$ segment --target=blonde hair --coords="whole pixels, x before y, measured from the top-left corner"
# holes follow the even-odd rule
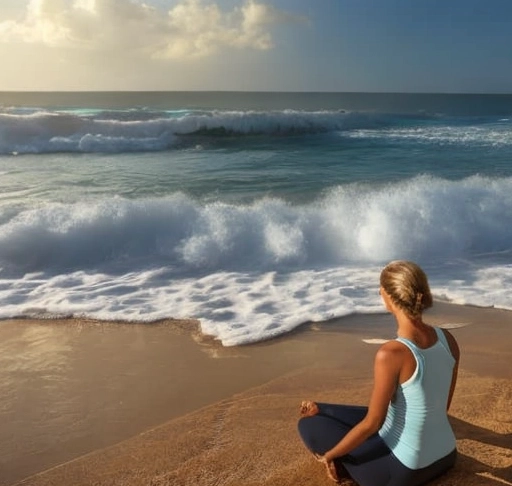
[[[415,263],[408,261],[397,260],[389,263],[382,271],[380,277],[380,285],[389,296],[393,303],[401,309],[408,315],[413,318],[420,318],[425,309],[432,307],[433,300],[429,286],[427,277],[423,270]]]

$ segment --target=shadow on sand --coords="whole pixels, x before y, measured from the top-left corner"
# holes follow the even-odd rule
[[[470,423],[451,416],[450,420],[457,439],[459,454],[455,467],[447,474],[432,483],[432,486],[487,486],[512,485],[512,434],[501,434]],[[478,460],[470,456],[467,451],[478,449]],[[465,447],[467,443],[471,447]]]

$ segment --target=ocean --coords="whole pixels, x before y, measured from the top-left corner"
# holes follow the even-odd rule
[[[213,336],[227,346],[256,342],[289,332],[304,322],[325,320],[355,313],[375,313],[383,310],[378,291],[380,269],[391,259],[412,259],[426,269],[435,297],[455,303],[512,308],[512,95],[455,95],[332,93],[157,92],[71,93],[5,93],[0,93],[0,318],[31,317],[39,318],[84,317],[105,320],[149,322],[165,318],[199,318],[203,332]]]

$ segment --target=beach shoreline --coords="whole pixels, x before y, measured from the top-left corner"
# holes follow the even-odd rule
[[[31,485],[152,484],[156,485],[229,484],[265,485],[328,484],[321,469],[304,452],[295,432],[298,402],[303,398],[366,404],[371,387],[372,359],[380,341],[393,338],[395,329],[391,316],[384,314],[350,316],[326,322],[305,324],[295,331],[275,339],[241,347],[222,347],[218,342],[199,333],[197,321],[167,321],[151,324],[128,324],[78,320],[12,320],[0,322],[2,349],[3,398],[2,409],[4,426],[0,456],[0,486]],[[438,301],[425,320],[451,329],[462,347],[461,375],[451,414],[465,468],[456,467],[447,484],[497,485],[493,477],[512,485],[512,422],[508,405],[512,396],[511,356],[512,312],[495,309],[453,305]],[[244,457],[251,446],[253,460]],[[274,459],[277,450],[282,461]]]

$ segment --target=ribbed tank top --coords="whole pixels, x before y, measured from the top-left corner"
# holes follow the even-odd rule
[[[387,415],[379,434],[398,460],[411,469],[419,469],[429,465],[453,451],[456,446],[455,438],[447,417],[447,403],[455,360],[452,355],[444,333],[441,329],[435,327],[438,339],[436,343],[427,349],[421,349],[408,339],[398,338],[396,340],[407,346],[414,355],[417,365],[413,375],[398,387],[394,397],[388,408]]]

